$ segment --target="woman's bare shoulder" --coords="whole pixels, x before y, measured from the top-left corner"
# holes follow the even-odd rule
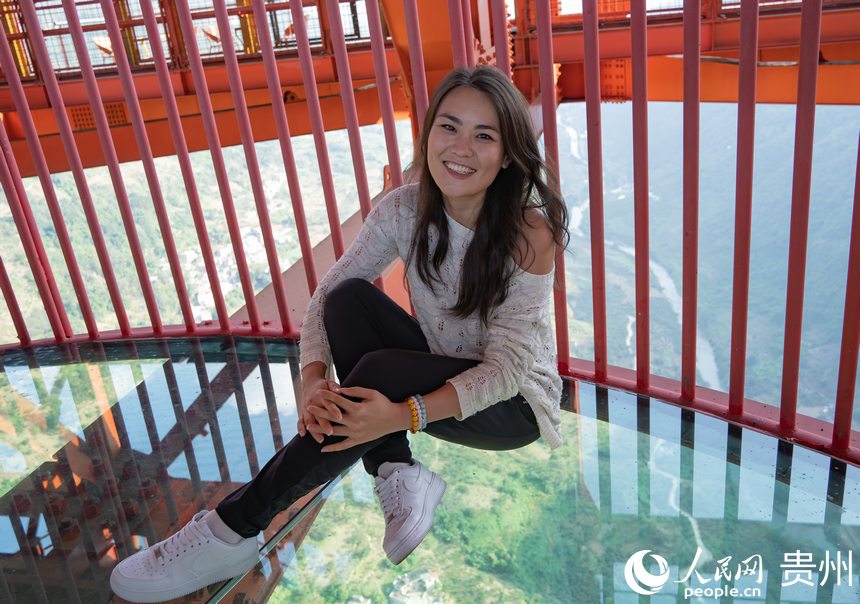
[[[543,275],[552,271],[554,267],[556,247],[552,231],[542,212],[536,208],[529,208],[525,213],[523,236],[526,245],[521,246],[519,266],[526,272]]]

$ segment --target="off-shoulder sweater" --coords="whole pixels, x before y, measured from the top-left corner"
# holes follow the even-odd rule
[[[555,273],[533,274],[516,267],[510,282],[505,301],[494,309],[485,326],[477,313],[460,319],[447,312],[458,300],[461,268],[465,254],[474,232],[447,215],[449,235],[449,250],[439,270],[440,283],[434,283],[435,293],[420,278],[414,266],[408,266],[406,270],[413,307],[431,353],[482,361],[474,367],[447,380],[456,389],[461,412],[457,419],[464,419],[498,402],[521,394],[534,412],[541,435],[553,448],[561,444],[560,419],[561,380],[558,373],[552,324],[552,290]],[[301,330],[300,361],[302,367],[316,361],[331,365],[331,354],[323,322],[323,308],[327,293],[338,283],[348,278],[375,279],[397,256],[406,261],[412,243],[416,216],[418,184],[410,184],[395,189],[384,196],[372,210],[352,244],[320,282],[307,308]],[[430,227],[430,248],[432,253],[437,237],[435,227]]]

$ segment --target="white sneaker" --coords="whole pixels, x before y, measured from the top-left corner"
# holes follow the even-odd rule
[[[200,521],[207,512],[199,511],[177,534],[123,560],[114,567],[110,579],[110,585],[116,595],[131,602],[140,603],[162,602],[188,594],[216,582],[226,580],[246,572],[256,564],[259,558],[256,538],[247,538],[234,545],[221,540],[214,536],[208,526]]]
[[[446,484],[444,480],[413,458],[412,464],[386,462],[379,467],[376,479],[376,489],[385,517],[386,526],[383,547],[387,556],[394,565],[399,564],[419,545],[429,531],[433,524],[435,509],[445,492]]]

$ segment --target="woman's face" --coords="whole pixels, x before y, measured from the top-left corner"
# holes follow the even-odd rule
[[[483,203],[486,191],[501,169],[509,164],[502,144],[499,120],[493,104],[485,93],[467,86],[461,86],[450,91],[439,105],[428,136],[427,147],[427,160],[430,173],[441,191],[446,205],[454,204],[460,207]]]

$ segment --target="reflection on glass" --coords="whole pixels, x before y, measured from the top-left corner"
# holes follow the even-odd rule
[[[609,482],[611,490],[612,514],[636,514],[638,509],[637,445],[636,428],[636,412],[635,399],[628,397],[621,397],[616,391],[609,391],[609,441],[610,471]],[[600,393],[597,400],[600,401]]]
[[[740,493],[744,495],[739,497],[738,520],[770,520],[773,512],[775,467],[777,444],[776,440],[756,432],[744,431],[743,435],[740,470]]]
[[[295,347],[294,343],[211,339],[55,347],[3,353],[0,377],[0,566],[0,602],[107,602],[112,598],[107,579],[114,562],[171,534],[198,510],[211,506],[256,471],[257,458],[268,457],[292,435],[295,424]],[[274,532],[299,511],[305,501],[297,503],[273,524]],[[262,594],[265,582],[256,579],[236,588]],[[218,586],[191,599],[207,600]],[[270,583],[278,580],[281,571],[269,575]]]
[[[831,460],[827,456],[811,451],[797,448],[794,452],[791,471],[792,475],[787,514],[788,522],[812,523],[819,524],[824,522],[826,495],[827,497],[827,477]]]
[[[860,560],[854,562],[860,530],[860,471],[788,443],[665,404],[583,383],[572,389],[563,418],[566,445],[552,452],[540,442],[514,452],[483,452],[459,447],[419,434],[412,440],[416,456],[446,478],[449,486],[429,537],[400,567],[388,564],[381,549],[383,522],[370,477],[358,467],[317,495],[326,505],[301,501],[283,513],[261,539],[261,563],[248,576],[192,594],[188,601],[269,599],[273,602],[305,602],[430,601],[641,602],[693,601],[697,592],[735,587],[745,595],[721,598],[725,602],[860,602]],[[171,534],[197,510],[211,506],[246,479],[295,433],[295,396],[299,373],[294,343],[217,339],[56,347],[5,353],[0,359],[0,602],[111,602],[107,579],[114,562]],[[650,597],[641,591],[651,577]]]
[[[680,409],[652,402],[650,422],[650,448],[651,458],[648,467],[651,477],[651,514],[657,516],[677,516],[680,512],[680,454],[681,448],[678,438],[680,423]]]
[[[722,518],[724,514],[724,505],[726,485],[727,425],[722,421],[703,415],[697,415],[695,419],[695,441],[693,474],[695,483],[693,489],[693,515],[699,518]]]
[[[366,479],[361,469],[354,469],[341,487],[342,499],[326,504],[274,593],[273,602],[405,601],[407,593],[427,601],[657,602],[712,601],[747,603],[781,602],[855,602],[860,600],[858,565],[825,578],[819,567],[826,559],[856,551],[860,472],[817,454],[717,420],[629,395],[580,383],[573,413],[562,414],[567,445],[555,451],[536,443],[519,452],[478,453],[418,435],[412,440],[415,454],[448,479],[449,489],[439,508],[434,529],[422,545],[398,568],[386,564],[380,545],[384,527],[376,506],[355,496],[355,481]],[[643,568],[665,582],[648,597],[627,581],[625,570],[637,552],[645,552]],[[790,557],[799,552],[812,559],[816,569],[792,585]],[[707,598],[707,594],[734,587],[739,595]],[[662,569],[651,553],[665,560]],[[828,493],[822,499],[808,493]]]

